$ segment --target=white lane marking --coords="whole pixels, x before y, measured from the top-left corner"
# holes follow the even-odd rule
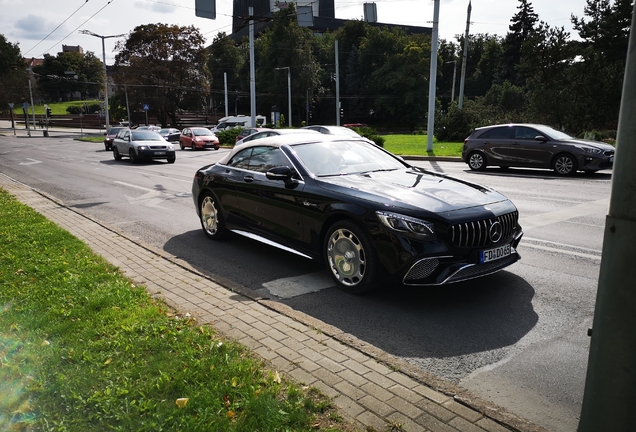
[[[536,227],[549,225],[577,217],[586,216],[592,214],[601,214],[606,215],[609,207],[609,198],[587,202],[574,206],[551,212],[537,214],[530,216],[520,217],[519,224],[526,230]]]
[[[30,162],[20,162],[19,165],[31,165],[43,163],[42,161],[36,160],[31,158],[27,158],[25,159],[32,161]]]
[[[548,247],[546,246],[536,245],[529,243],[520,243],[517,249],[527,247],[545,251],[574,256],[590,259],[597,260],[601,260],[602,256],[600,255],[594,255],[582,253],[560,249]]]
[[[536,242],[555,245],[557,246],[561,246],[569,248],[581,250],[599,254],[603,253],[602,252],[602,250],[593,249],[567,244],[550,241],[540,239],[532,238],[525,236],[524,235],[523,240]]]
[[[159,205],[165,200],[172,197],[172,195],[159,191],[119,181],[114,181],[114,183],[120,184],[125,186],[147,191],[146,193],[141,196],[137,197],[132,197],[124,195],[130,204],[136,205],[140,205],[157,208],[161,208]]]
[[[277,297],[287,299],[306,294],[319,291],[334,286],[334,283],[327,271],[318,272],[292,277],[279,279],[264,283],[263,286],[269,290],[271,294]]]

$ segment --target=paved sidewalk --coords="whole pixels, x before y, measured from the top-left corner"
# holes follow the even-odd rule
[[[136,283],[144,285],[150,294],[161,299],[182,313],[191,313],[200,324],[209,324],[226,337],[236,340],[269,362],[273,368],[304,384],[318,388],[333,400],[342,415],[362,430],[373,431],[399,430],[406,432],[432,431],[491,432],[516,431],[544,431],[544,429],[472,394],[466,390],[427,373],[336,328],[228,281],[222,281],[161,250],[144,244],[98,221],[0,173],[0,186],[21,201],[82,240]],[[401,424],[401,429],[389,429],[390,425]]]

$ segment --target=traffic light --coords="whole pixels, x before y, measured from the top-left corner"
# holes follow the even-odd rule
[[[343,118],[344,116],[344,112],[343,108],[340,108],[340,117]]]
[[[46,108],[46,118],[50,118],[51,116],[51,108],[47,107]]]

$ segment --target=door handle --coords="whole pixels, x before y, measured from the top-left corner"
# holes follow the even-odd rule
[[[254,177],[251,175],[246,175],[246,177],[245,175],[243,179],[244,181],[245,182],[250,183],[254,181]]]

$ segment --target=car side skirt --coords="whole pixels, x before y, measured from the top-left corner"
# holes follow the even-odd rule
[[[276,242],[270,240],[256,234],[251,233],[245,231],[232,229],[231,232],[235,233],[240,235],[260,242],[295,254],[308,259],[314,259],[310,256]]]

